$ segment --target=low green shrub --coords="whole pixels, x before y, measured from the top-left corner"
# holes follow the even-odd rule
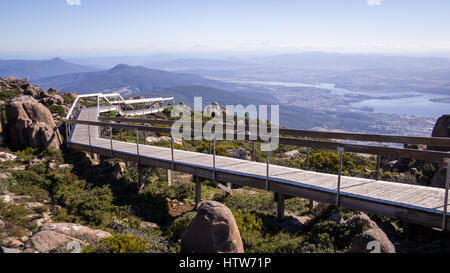
[[[93,246],[89,246],[82,251],[85,253],[145,253],[146,251],[148,242],[144,239],[139,239],[137,236],[128,234],[116,234],[116,235],[104,238],[97,244]]]
[[[232,210],[233,215],[236,221],[236,223],[240,232],[252,232],[256,231],[265,234],[273,232],[273,229],[271,224],[274,220],[273,216],[261,213],[253,212],[245,213],[241,210]]]
[[[195,217],[197,213],[198,212],[192,211],[186,213],[174,220],[174,221],[165,232],[166,237],[170,240],[175,242],[182,238],[181,237],[181,236],[183,232]]]

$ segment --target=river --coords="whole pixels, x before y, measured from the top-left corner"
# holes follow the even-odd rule
[[[234,83],[275,86],[294,87],[306,87],[322,89],[331,91],[330,95],[341,96],[348,94],[371,96],[369,99],[363,99],[358,102],[349,104],[356,109],[364,107],[365,108],[371,108],[376,113],[400,114],[413,115],[418,117],[433,118],[437,118],[444,114],[450,114],[450,103],[443,103],[430,101],[430,99],[449,97],[441,94],[427,94],[415,92],[405,92],[394,94],[397,95],[404,96],[402,98],[384,99],[376,99],[379,97],[392,96],[392,93],[371,93],[355,92],[347,89],[335,87],[335,84],[323,83],[312,84],[293,82],[265,81],[228,81]]]

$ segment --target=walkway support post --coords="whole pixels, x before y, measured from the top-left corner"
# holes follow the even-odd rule
[[[140,161],[139,148],[139,137],[138,132],[139,132],[137,128],[136,129],[136,141],[137,147],[136,145],[137,157],[137,161],[138,165],[140,165]]]
[[[111,158],[114,158],[113,142],[112,136],[113,134],[113,129],[112,127],[109,128],[110,130],[109,129],[110,133],[110,140],[111,154]]]
[[[446,184],[445,188],[444,207],[442,225],[442,230],[445,231],[447,230],[447,221],[448,203],[448,195],[450,184],[450,158],[446,158],[447,163],[447,167]]]
[[[339,161],[338,178],[337,188],[336,201],[336,207],[337,209],[340,205],[340,186],[341,182],[342,164],[342,160],[344,149],[343,147],[338,147],[339,155]]]
[[[195,210],[197,210],[199,205],[201,202],[201,182],[199,180],[198,176],[194,175],[194,179],[196,191],[195,198]]]
[[[266,153],[267,154],[266,163],[267,161],[266,166],[266,187],[265,187],[268,192],[269,188],[269,174],[270,158],[270,152],[268,149]]]
[[[282,193],[277,193],[277,221],[282,221],[284,217],[285,205],[285,195],[281,194]]]
[[[216,139],[214,135],[213,142],[213,180],[216,181],[216,164],[215,160],[216,152]]]
[[[171,169],[173,172],[174,168],[174,138],[172,132],[171,134]]]

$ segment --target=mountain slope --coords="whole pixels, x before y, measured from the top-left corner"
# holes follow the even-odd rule
[[[64,91],[73,91],[81,93],[95,92],[109,90],[117,90],[125,88],[134,92],[150,90],[155,90],[185,85],[202,85],[217,88],[225,88],[227,84],[217,81],[209,80],[193,74],[188,74],[174,73],[160,70],[150,69],[139,66],[132,66],[121,64],[109,70],[105,71],[69,74],[61,75],[34,80],[33,83],[43,88],[48,88],[52,87]]]
[[[9,75],[13,75],[17,78],[23,78],[34,79],[58,75],[72,73],[76,73],[93,71],[96,69],[68,62],[67,62],[59,58],[55,58],[50,60],[0,60],[0,77],[5,77]]]

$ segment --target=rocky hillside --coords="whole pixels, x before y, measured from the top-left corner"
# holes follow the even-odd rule
[[[65,149],[63,129],[63,118],[77,94],[61,94],[56,89],[43,90],[25,80],[8,77],[0,80],[0,93],[4,142],[0,148],[0,252],[25,253],[72,252],[152,252],[259,252],[274,253],[325,252],[370,252],[366,243],[377,240],[381,252],[441,252],[450,250],[450,241],[439,232],[409,225],[400,221],[333,207],[299,198],[286,199],[286,218],[283,222],[276,221],[276,205],[272,193],[261,190],[235,187],[230,196],[207,180],[202,180],[202,205],[194,211],[195,189],[191,174],[173,173],[172,186],[168,185],[165,170],[144,168],[142,172],[150,177],[146,183],[139,183],[137,164],[116,159],[95,158],[84,152],[73,152]],[[429,184],[439,167],[439,163],[411,161],[395,158],[385,158],[383,162],[382,179],[400,182]],[[374,177],[376,160],[372,157],[345,153],[343,171],[347,175],[367,177]],[[283,145],[271,155],[271,163],[300,168],[305,166],[305,150]],[[310,165],[312,170],[333,173],[337,172],[337,153],[311,149]],[[217,143],[218,155],[248,158],[252,144],[221,141]],[[178,140],[175,148],[207,153],[209,147],[207,141],[190,141]],[[168,146],[168,137],[158,134],[148,135],[153,145]],[[129,141],[136,139],[132,132],[123,132],[122,138]],[[266,155],[257,148],[256,161],[263,161]],[[445,127],[445,117],[437,123]],[[171,113],[165,111],[165,119]]]

